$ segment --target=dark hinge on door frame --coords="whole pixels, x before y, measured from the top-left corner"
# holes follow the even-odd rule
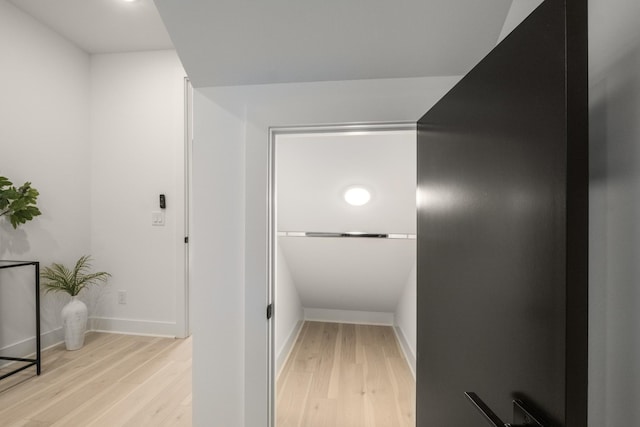
[[[267,319],[271,319],[272,318],[273,310],[273,304],[271,303],[267,305],[266,312]]]

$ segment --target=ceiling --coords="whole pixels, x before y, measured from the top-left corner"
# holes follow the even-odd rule
[[[174,48],[168,33],[152,0],[139,0],[130,3],[122,0],[8,0],[13,4],[90,54],[169,49]]]
[[[390,131],[277,135],[276,140],[276,182],[278,231],[298,231],[333,232],[356,231],[391,234],[416,234],[416,130]],[[394,312],[415,263],[415,239],[330,238],[324,237],[281,237],[278,242],[303,307],[365,311]],[[362,206],[350,206],[343,198],[345,190],[354,185],[365,186],[371,193],[370,202]]]
[[[155,0],[194,87],[414,77],[464,75],[496,45],[513,0],[349,0],[328,0],[309,2],[294,0]]]
[[[374,233],[391,233],[416,234],[416,132],[412,131],[392,131],[282,135],[276,137],[276,156],[278,223],[278,231],[344,232],[355,231]],[[363,206],[351,206],[342,198],[346,189],[355,185],[367,188],[372,196],[370,202]]]
[[[402,239],[380,239],[279,237],[278,241],[300,300],[301,305],[306,308],[314,308],[394,313],[402,294],[408,284],[411,271],[416,261],[416,240]]]
[[[302,3],[296,0],[154,0],[136,0],[132,2],[121,0],[7,0],[90,54],[174,49],[174,44],[193,85],[197,87],[323,81],[464,75],[514,27],[543,0],[400,0],[392,2],[385,0],[328,0]]]

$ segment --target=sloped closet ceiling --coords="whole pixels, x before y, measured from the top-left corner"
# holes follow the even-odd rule
[[[303,307],[330,309],[393,313],[396,309],[402,292],[406,285],[416,258],[416,240],[374,239],[292,238],[281,238],[279,243],[288,265]]]
[[[156,0],[156,4],[194,87],[387,78],[464,75],[496,45],[512,0],[394,0],[326,0],[322,1],[276,0],[261,1],[241,0]]]
[[[372,233],[416,234],[416,137],[414,131],[347,134],[282,135],[277,138],[278,231],[331,232],[358,231]],[[278,237],[279,244],[304,307],[363,311],[394,312],[415,261],[415,240],[393,239]],[[363,206],[350,206],[343,198],[344,191],[352,185],[363,185],[371,191],[371,201]]]

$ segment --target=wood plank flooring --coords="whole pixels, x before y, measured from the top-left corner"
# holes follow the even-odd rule
[[[81,350],[70,352],[60,346],[44,351],[42,375],[37,378],[31,368],[0,382],[0,425],[8,427],[113,427],[120,426],[191,427],[191,339],[184,340],[98,333],[89,333],[86,338],[86,344]],[[311,322],[305,322],[297,341],[279,377],[277,384],[277,427],[415,427],[415,383],[390,327]]]
[[[62,345],[43,351],[42,373],[38,378],[33,367],[0,382],[0,425],[8,427],[113,427],[120,426],[191,427],[191,340],[97,333],[89,333],[86,337],[84,348],[76,351],[66,351]]]
[[[306,321],[303,326],[296,342],[277,380],[276,397],[276,427],[415,427],[415,382],[391,327],[315,322]]]

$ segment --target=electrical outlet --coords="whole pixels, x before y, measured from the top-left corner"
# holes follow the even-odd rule
[[[118,300],[118,304],[126,304],[127,302],[127,296],[126,291],[122,290],[119,290],[117,294]]]

